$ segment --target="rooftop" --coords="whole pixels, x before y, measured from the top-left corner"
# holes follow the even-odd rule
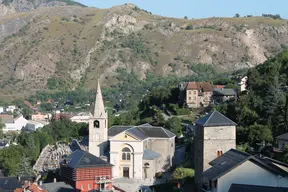
[[[58,182],[54,183],[45,183],[41,186],[46,189],[50,192],[74,192],[75,190],[69,185],[64,182]]]
[[[236,126],[237,124],[219,112],[218,111],[214,111],[196,121],[195,124],[200,125],[204,127],[224,126]]]
[[[146,160],[152,160],[157,159],[162,156],[156,152],[152,151],[154,150],[146,149],[145,151],[144,149],[143,159]]]
[[[108,136],[114,136],[124,131],[129,135],[130,135],[140,140],[144,140],[148,138],[171,138],[176,136],[176,135],[168,130],[163,128],[164,127],[156,127],[152,126],[149,124],[142,124],[144,125],[134,126],[115,126],[111,127],[108,131]]]
[[[275,137],[278,139],[284,140],[288,140],[288,133],[284,133],[286,134],[283,134],[279,136]]]
[[[288,190],[288,188],[275,187],[265,186],[248,185],[238,184],[232,184],[228,192],[287,192]]]
[[[71,155],[67,157],[67,159],[71,159],[67,166],[73,168],[79,168],[96,167],[105,167],[109,166],[109,167],[113,166],[113,165],[93,155],[86,151],[80,150],[75,150]]]
[[[207,82],[190,82],[187,84],[187,88],[185,89],[190,90],[200,90],[204,92],[212,92],[213,90],[213,85],[211,83]]]
[[[235,89],[225,88],[215,88],[213,92],[213,96],[235,96],[237,95],[237,91]]]
[[[28,176],[26,177],[21,177],[20,180],[20,182],[17,177],[4,177],[0,178],[0,191],[11,192],[9,191],[13,192],[16,188],[22,188],[22,186],[25,182],[26,181],[30,181],[31,183],[33,182],[35,178],[33,177]]]

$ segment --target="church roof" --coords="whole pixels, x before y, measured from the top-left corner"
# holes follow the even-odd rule
[[[142,124],[144,125],[134,126],[113,126],[108,130],[108,134],[109,138],[110,136],[112,137],[124,131],[129,135],[133,136],[140,140],[144,140],[150,137],[153,138],[171,138],[176,136],[176,135],[168,130],[163,128],[164,127],[155,127],[149,124]]]
[[[100,158],[93,155],[86,151],[81,150],[77,150],[71,154],[67,159],[71,159],[72,160],[68,163],[68,167],[75,168],[79,168],[96,167],[102,167],[113,166],[113,165],[105,161]]]
[[[145,160],[152,160],[157,159],[162,156],[156,152],[155,152],[150,149],[146,149],[145,151],[144,149],[143,158]]]
[[[218,111],[214,111],[210,113],[202,118],[201,118],[195,122],[195,124],[200,125],[204,127],[222,126],[233,126],[237,125],[237,124],[219,112]]]
[[[98,80],[98,84],[96,92],[96,96],[94,105],[93,109],[91,113],[94,117],[103,118],[107,118],[107,114],[104,107],[104,104],[101,90],[99,78]]]
[[[115,125],[117,126],[112,126],[112,127],[108,129],[108,136],[111,137],[112,137],[122,132],[127,130],[128,129],[132,128],[134,126],[121,126]]]

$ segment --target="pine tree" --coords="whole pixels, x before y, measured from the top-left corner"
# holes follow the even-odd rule
[[[28,157],[24,156],[22,156],[20,160],[20,163],[18,164],[17,175],[22,176],[28,176],[35,175],[35,173],[34,173],[30,164],[30,161]]]

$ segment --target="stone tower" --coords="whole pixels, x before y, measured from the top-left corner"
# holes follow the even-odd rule
[[[106,110],[105,112],[104,104],[101,91],[99,79],[98,80],[98,84],[96,93],[96,97],[93,109],[90,115],[89,122],[89,153],[90,153],[98,157],[103,156],[104,154],[105,148],[107,147],[107,143],[108,135],[107,137],[108,131],[108,116]]]
[[[216,111],[214,111],[209,114],[195,122],[196,126],[195,128],[194,141],[195,142],[194,149],[195,174],[195,182],[196,192],[200,192],[202,188],[202,173],[206,170],[210,168],[209,162],[220,156],[224,153],[228,151],[232,148],[235,149],[236,147],[236,123],[231,120],[222,114]]]

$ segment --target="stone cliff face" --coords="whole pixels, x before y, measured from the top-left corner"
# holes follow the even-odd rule
[[[25,4],[19,5],[19,1],[15,0],[9,5],[0,5],[0,56],[1,77],[0,82],[1,93],[8,95],[26,90],[30,93],[39,90],[56,87],[56,89],[72,89],[81,83],[88,87],[95,88],[97,74],[108,85],[113,85],[120,81],[117,77],[121,70],[136,73],[140,79],[145,79],[148,72],[164,76],[171,74],[182,76],[196,74],[190,70],[190,66],[196,63],[211,64],[217,71],[226,71],[255,66],[263,62],[269,57],[274,55],[288,44],[288,25],[286,20],[278,20],[260,17],[240,18],[213,18],[193,20],[170,18],[152,15],[130,4],[114,7],[105,10],[101,9],[76,6],[64,6],[65,2],[54,1],[48,2],[41,0],[36,1],[31,5],[30,1],[22,0]]]

